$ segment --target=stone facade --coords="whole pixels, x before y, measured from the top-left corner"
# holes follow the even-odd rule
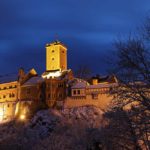
[[[73,81],[73,85],[71,87],[70,85],[71,92],[70,96],[68,95],[65,101],[64,107],[69,108],[73,107],[77,107],[89,105],[93,105],[99,107],[104,110],[106,110],[110,103],[113,97],[110,94],[110,90],[115,86],[117,86],[117,80],[111,83],[107,81],[106,80],[100,83],[96,82],[96,84],[91,84],[83,80],[79,79],[75,79],[75,81]],[[112,77],[113,76],[109,77],[112,78]],[[95,82],[95,79],[94,80]]]
[[[59,71],[67,70],[67,49],[65,45],[58,41],[56,41],[52,43],[46,45],[46,71],[50,71],[61,70]]]
[[[13,118],[13,115],[15,111],[15,106],[17,102],[18,92],[18,86],[19,86],[17,82],[18,81],[12,81],[14,82],[5,83],[1,83],[0,86],[0,120],[6,120],[8,118]]]

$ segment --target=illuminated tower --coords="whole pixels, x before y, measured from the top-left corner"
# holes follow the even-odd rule
[[[57,41],[54,42],[46,45],[46,69],[47,73],[49,71],[55,71],[59,70],[60,71],[67,70],[67,49],[61,42]]]

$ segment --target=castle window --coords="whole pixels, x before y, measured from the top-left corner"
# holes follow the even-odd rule
[[[59,94],[59,98],[62,98],[62,94]]]
[[[59,83],[58,86],[58,87],[62,87],[63,88],[64,87],[63,83]]]
[[[54,58],[51,59],[54,60]]]
[[[27,92],[27,94],[30,94],[30,89],[28,87]]]
[[[52,84],[52,88],[55,88],[55,84]]]
[[[41,100],[42,96],[41,93],[39,97],[40,97]]]
[[[76,95],[76,90],[75,91],[74,89],[73,94]]]
[[[78,94],[80,94],[80,90],[78,90]]]
[[[6,98],[5,94],[4,96],[3,94],[3,98]]]
[[[15,97],[15,94],[12,93],[11,97]]]
[[[98,99],[98,94],[92,94],[92,99]]]
[[[10,99],[12,97],[10,93],[9,95]]]
[[[64,53],[64,51],[61,52]]]
[[[50,94],[48,94],[48,98],[50,98]]]
[[[53,53],[56,51],[52,50],[52,54]]]
[[[9,105],[8,103],[7,107],[11,106]]]

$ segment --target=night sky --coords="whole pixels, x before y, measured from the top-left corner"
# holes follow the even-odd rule
[[[141,25],[145,18],[149,14],[150,8],[150,0],[0,0],[0,74],[12,73],[17,72],[18,68],[23,67],[26,69],[35,68],[39,74],[45,71],[45,44],[58,39],[64,43],[68,48],[68,66],[74,70],[80,65],[86,65],[90,67],[94,73],[105,73],[109,66],[107,63],[107,58],[112,53],[110,53],[114,48],[112,45],[113,41],[120,36],[126,36],[131,32],[135,32],[136,28]]]

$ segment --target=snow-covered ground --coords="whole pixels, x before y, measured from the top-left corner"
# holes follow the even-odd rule
[[[87,106],[85,107],[81,107],[69,109],[58,110],[54,109],[42,110],[38,112],[35,115],[31,120],[23,122],[16,123],[15,121],[1,125],[0,128],[0,150],[1,148],[2,150],[1,145],[4,145],[5,149],[10,149],[9,145],[15,148],[30,149],[48,149],[49,146],[51,148],[49,149],[62,150],[67,148],[64,146],[73,146],[73,143],[78,141],[77,145],[79,144],[78,150],[79,149],[84,145],[79,142],[81,140],[80,138],[84,139],[86,133],[86,130],[91,129],[97,129],[102,125],[103,119],[103,112],[98,108],[91,106]],[[63,143],[67,141],[70,144],[64,145]],[[63,141],[62,143],[59,141]]]

